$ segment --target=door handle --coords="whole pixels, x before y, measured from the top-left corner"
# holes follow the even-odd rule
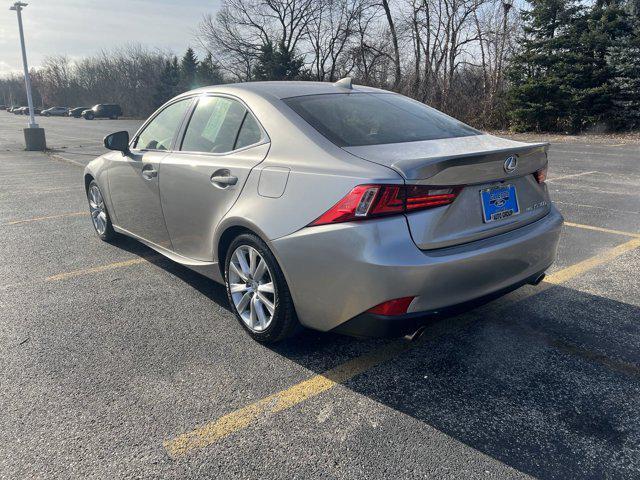
[[[149,180],[154,178],[158,176],[158,171],[154,169],[152,165],[148,165],[142,168],[142,175],[144,178]]]
[[[238,177],[230,175],[216,175],[214,174],[211,178],[211,182],[215,185],[223,188],[227,186],[231,186],[236,184],[238,180]]]

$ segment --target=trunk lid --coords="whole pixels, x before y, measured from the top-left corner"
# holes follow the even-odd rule
[[[463,137],[396,144],[350,147],[343,147],[348,152],[361,158],[390,167],[401,175],[410,184],[437,186],[463,186],[456,200],[449,205],[406,214],[411,235],[417,246],[423,250],[447,247],[477,240],[509,231],[533,222],[545,216],[550,211],[550,202],[546,186],[537,182],[533,174],[546,166],[548,143],[531,144],[504,139],[490,135],[476,135]],[[499,189],[513,186],[508,192],[515,193],[519,212],[506,218],[485,222],[481,191],[489,189]],[[517,165],[513,171],[506,171],[505,164],[509,157],[516,157]]]

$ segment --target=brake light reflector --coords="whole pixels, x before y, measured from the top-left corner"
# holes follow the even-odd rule
[[[409,306],[415,297],[411,296],[391,300],[384,302],[368,310],[367,312],[380,315],[389,316],[401,315],[406,313]]]
[[[545,182],[547,177],[548,165],[545,165],[545,167],[535,172],[534,175],[538,183],[541,184]]]
[[[453,202],[463,187],[434,187],[418,185],[359,185],[354,188],[330,209],[309,225],[313,226],[372,218],[415,211],[449,204]]]

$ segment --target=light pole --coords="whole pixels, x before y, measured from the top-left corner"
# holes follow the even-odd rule
[[[24,129],[24,133],[27,150],[45,150],[46,148],[44,129],[38,127],[35,121],[30,77],[27,60],[21,11],[29,4],[17,1],[9,9],[13,11],[16,11],[17,15],[22,56],[25,82],[30,119],[27,129]]]

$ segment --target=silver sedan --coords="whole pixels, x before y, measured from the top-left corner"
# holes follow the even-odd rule
[[[418,102],[388,91],[352,85],[348,78],[335,83],[293,82],[261,82],[207,87],[180,95],[159,108],[131,138],[126,131],[107,135],[104,145],[112,151],[90,162],[83,176],[93,223],[99,237],[110,242],[120,233],[134,238],[166,256],[226,286],[229,302],[242,327],[257,341],[274,342],[292,335],[300,326],[363,336],[395,335],[415,330],[434,312],[442,313],[504,293],[527,283],[537,284],[554,260],[563,218],[551,204],[545,183],[548,145],[522,143],[485,134]]]

